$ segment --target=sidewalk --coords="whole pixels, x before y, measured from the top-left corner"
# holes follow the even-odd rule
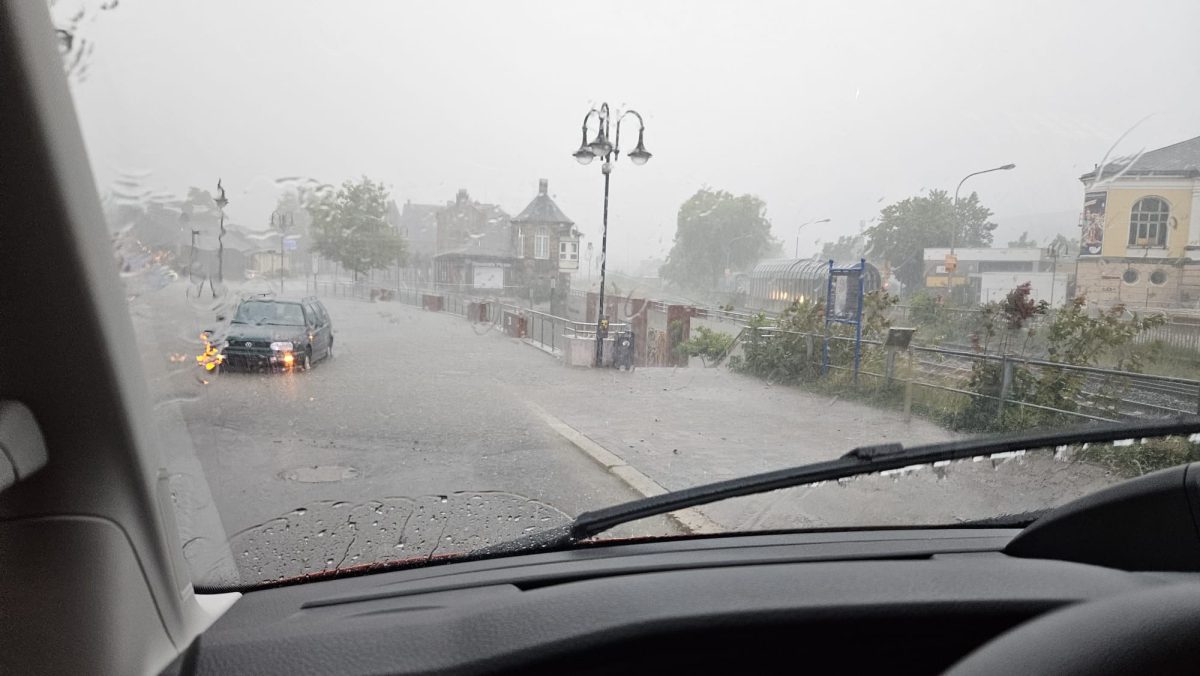
[[[561,368],[553,378],[533,378],[512,387],[518,395],[619,459],[633,471],[669,491],[755,473],[833,459],[858,446],[897,441],[908,446],[947,440],[958,436],[918,417],[906,424],[899,413],[777,385],[719,368],[641,368],[632,373]],[[959,462],[949,467],[897,475],[864,477],[849,482],[784,490],[703,506],[696,510],[723,529],[942,524],[1019,513],[1059,504],[1118,480],[1098,468],[1055,460],[1052,453],[1039,453],[995,463],[989,460]]]

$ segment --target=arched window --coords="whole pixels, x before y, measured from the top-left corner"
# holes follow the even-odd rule
[[[1166,247],[1167,228],[1170,209],[1168,203],[1160,197],[1145,197],[1135,203],[1131,211],[1128,246],[1133,247]]]

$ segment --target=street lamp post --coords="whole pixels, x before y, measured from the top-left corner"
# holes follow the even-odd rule
[[[224,224],[224,208],[228,205],[229,201],[226,197],[224,189],[220,178],[217,185],[218,197],[214,200],[219,210],[218,260],[218,281],[223,285],[223,237],[226,231]],[[217,293],[210,276],[210,290],[215,299]]]
[[[587,247],[588,275],[588,288],[590,291],[590,286],[592,282],[593,266],[593,252],[594,248],[592,242],[588,242]]]
[[[607,323],[605,315],[605,294],[608,209],[611,171],[620,154],[619,144],[621,124],[627,115],[635,115],[639,124],[639,136],[636,148],[627,154],[633,165],[644,165],[652,155],[644,148],[643,137],[645,126],[642,116],[634,110],[611,113],[608,103],[603,103],[599,109],[594,108],[588,111],[583,121],[581,146],[573,155],[580,164],[588,165],[597,157],[603,160],[601,168],[604,179],[603,224],[600,258],[600,279],[599,306],[597,317],[594,365],[600,368],[603,364],[603,344]],[[593,115],[597,120],[597,133],[592,141],[588,143],[588,124]],[[616,117],[616,131],[615,144],[608,141],[613,117]]]
[[[725,263],[725,270],[729,272],[731,264],[732,245],[734,242],[756,236],[757,232],[744,235],[730,239],[725,248],[726,252]]]
[[[195,268],[194,264],[196,248],[196,237],[200,234],[200,230],[196,229],[190,229],[191,238],[188,275],[189,283],[194,283],[194,278]],[[202,282],[199,289],[202,291]]]
[[[1057,278],[1057,263],[1060,256],[1065,256],[1069,255],[1069,245],[1061,243],[1051,243],[1047,248],[1047,255],[1051,257],[1052,263],[1052,274],[1050,296],[1049,302],[1052,309],[1054,307]]]
[[[958,184],[955,191],[953,206],[953,218],[951,236],[950,256],[954,256],[957,236],[957,232],[961,226],[960,217],[958,209],[959,197],[959,193],[962,186],[969,178],[983,174],[999,171],[1007,171],[1015,168],[1015,164],[1010,163],[1005,165],[971,173],[965,176]],[[954,269],[948,273],[949,292],[953,298],[954,292],[954,274],[957,269],[957,263],[955,260]]]
[[[795,258],[799,258],[799,233],[802,228],[810,224],[831,222],[830,218],[821,219],[805,222],[798,226],[796,235],[795,248]]]
[[[271,225],[279,230],[281,239],[280,250],[280,293],[284,294],[284,271],[286,232],[291,228],[294,223],[294,217],[292,212],[277,210],[271,214]]]

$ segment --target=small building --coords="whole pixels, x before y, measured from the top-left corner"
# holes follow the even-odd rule
[[[1144,153],[1131,161],[1112,162],[1079,177],[1085,188],[1083,212],[1080,219],[1081,247],[1076,265],[1076,293],[1102,307],[1120,304],[1131,307],[1162,308],[1200,308],[1200,137]]]
[[[512,295],[514,285],[514,252],[512,247],[510,218],[499,206],[472,201],[466,189],[459,189],[455,200],[436,212],[436,253],[433,258],[434,282],[437,287],[453,291],[487,290],[498,295]]]
[[[580,253],[580,233],[548,194],[548,179],[539,179],[538,194],[517,216],[511,219],[512,242],[517,262],[516,284],[532,290],[534,297],[547,298],[566,295],[569,290],[571,274],[579,269]]]
[[[1047,254],[1045,249],[1033,247],[1012,247],[1008,248],[956,248],[953,253],[957,260],[957,268],[952,276],[946,272],[945,264],[950,248],[929,248],[924,250],[925,287],[936,293],[948,289],[952,280],[956,287],[966,285],[968,302],[986,303],[1000,300],[1014,288],[1026,283],[1031,284],[1031,298],[1037,301],[1044,300],[1053,304],[1062,303],[1068,296],[1072,265],[1065,259],[1056,259]]]

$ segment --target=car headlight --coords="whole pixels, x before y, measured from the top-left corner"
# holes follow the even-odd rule
[[[272,342],[269,347],[274,351],[291,352],[294,348],[293,343],[288,341],[284,341],[280,342]]]

